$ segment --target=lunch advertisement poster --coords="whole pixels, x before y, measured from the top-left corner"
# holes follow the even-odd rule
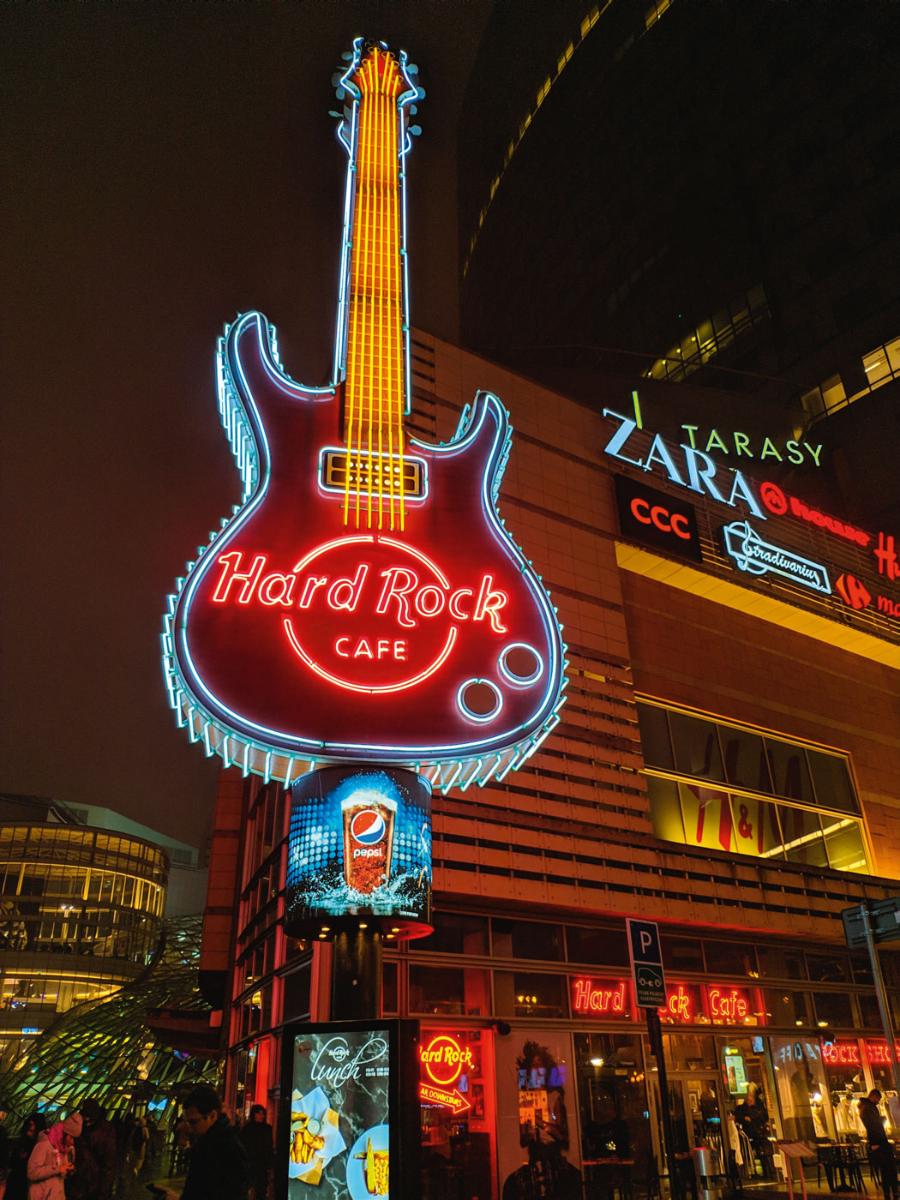
[[[390,1157],[390,1113],[391,1027],[374,1027],[369,1029],[303,1033],[293,1038],[288,1152],[288,1200],[346,1200],[369,1200],[373,1197],[389,1197]]]

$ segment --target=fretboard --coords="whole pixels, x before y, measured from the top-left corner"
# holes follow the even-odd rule
[[[404,379],[403,274],[401,251],[400,119],[397,100],[405,84],[395,57],[376,46],[366,52],[352,80],[359,90],[355,164],[355,189],[349,264],[344,434],[348,457],[345,520],[380,527],[403,528],[403,453]]]

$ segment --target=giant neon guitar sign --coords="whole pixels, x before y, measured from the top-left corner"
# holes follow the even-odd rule
[[[532,752],[555,724],[565,682],[561,631],[547,593],[500,521],[495,504],[512,436],[506,410],[495,395],[478,392],[450,443],[430,446],[405,433],[410,390],[405,232],[405,163],[410,143],[409,108],[421,95],[405,56],[358,40],[337,89],[346,104],[338,135],[348,154],[341,278],[333,385],[305,388],[286,376],[278,360],[275,331],[260,313],[246,313],[227,329],[218,352],[219,406],[244,483],[243,503],[191,566],[170,602],[163,637],[166,676],[173,708],[191,736],[229,763],[287,783],[315,763],[336,760],[387,761],[419,768],[439,787],[462,786],[503,774]]]

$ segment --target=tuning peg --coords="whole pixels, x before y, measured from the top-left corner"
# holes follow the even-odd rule
[[[417,99],[421,100],[425,99],[427,94],[424,88],[419,87],[417,90]]]
[[[328,115],[333,118],[340,120],[343,116],[343,114],[333,110],[329,110]]]
[[[419,70],[418,66],[413,63],[407,63],[406,68],[407,74],[412,75],[418,74]]]
[[[408,109],[409,115],[416,115],[418,110],[417,105],[411,105]]]
[[[409,127],[409,131],[411,135],[416,137],[420,136],[422,132],[422,127],[417,124]]]
[[[343,72],[338,71],[333,73],[331,77],[331,83],[333,87],[338,87],[343,76]]]
[[[350,51],[342,52],[341,57],[342,61],[351,62],[354,57],[354,53]]]

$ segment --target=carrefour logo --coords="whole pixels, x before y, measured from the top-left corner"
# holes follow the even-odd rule
[[[355,841],[364,846],[374,846],[383,841],[386,833],[386,824],[382,815],[373,809],[364,809],[355,814],[351,823],[351,833]]]

